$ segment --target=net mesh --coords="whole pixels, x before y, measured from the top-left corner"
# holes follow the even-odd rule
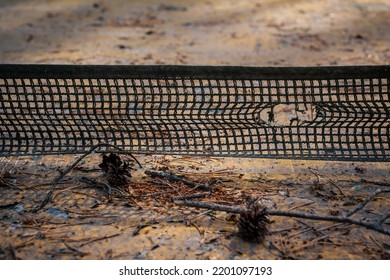
[[[390,92],[390,67],[334,67],[300,68],[205,67],[153,66],[81,66],[47,65],[1,65],[0,70],[0,155],[82,153],[87,151],[94,145],[104,143],[115,145],[127,152],[134,153],[177,154],[275,158],[368,161],[390,161],[390,124],[389,120]],[[103,146],[99,151],[106,151]]]

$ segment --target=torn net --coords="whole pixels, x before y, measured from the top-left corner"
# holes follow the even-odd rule
[[[84,153],[94,145],[104,143],[115,145],[127,152],[134,153],[177,154],[275,158],[368,161],[390,161],[390,124],[389,120],[390,90],[390,67],[384,66],[358,67],[274,68],[187,66],[77,66],[55,65],[0,65],[0,156],[39,154]],[[102,146],[100,152],[106,151]]]

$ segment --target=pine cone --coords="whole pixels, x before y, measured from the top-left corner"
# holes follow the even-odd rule
[[[245,240],[251,242],[261,243],[264,239],[264,238],[268,231],[267,229],[267,225],[269,222],[268,218],[263,214],[263,209],[259,209],[257,206],[252,206],[250,210],[240,215],[240,217],[237,225],[238,227],[238,235]]]
[[[131,170],[134,170],[134,165],[133,161],[128,158],[124,158],[119,156],[115,153],[110,153],[108,156],[103,153],[103,161],[99,166],[104,172],[108,182],[112,187],[121,186],[129,184],[130,180],[132,176],[131,174]]]

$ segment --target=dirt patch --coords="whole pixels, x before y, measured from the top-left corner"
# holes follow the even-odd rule
[[[74,0],[65,2],[39,0],[41,1],[1,1],[0,18],[1,22],[0,33],[2,40],[0,47],[0,63],[38,63],[95,64],[174,64],[205,65],[299,66],[318,65],[361,65],[390,64],[390,32],[388,27],[390,23],[390,5],[387,0],[372,0],[318,1],[314,0],[220,1],[199,0],[195,1],[165,1],[163,5],[158,1],[132,1],[118,0],[114,6],[111,1],[86,1]]]
[[[281,217],[271,217],[267,235],[262,243],[245,242],[237,233],[238,215],[209,210],[183,207],[173,202],[184,195],[193,200],[230,206],[246,206],[248,199],[256,198],[268,209],[324,214],[336,216],[350,211],[380,186],[363,182],[374,180],[386,183],[386,175],[380,175],[383,164],[353,164],[274,160],[232,159],[202,157],[138,156],[143,167],[134,171],[132,180],[128,185],[109,190],[98,184],[107,184],[105,173],[100,170],[98,166],[102,159],[100,155],[91,155],[82,162],[56,186],[50,203],[36,213],[30,213],[45,197],[51,187],[49,183],[74,160],[76,156],[53,156],[8,158],[1,163],[2,174],[9,174],[3,180],[12,184],[6,187],[3,183],[0,201],[2,258],[41,259],[244,259],[379,259],[388,258],[388,236],[360,227],[346,224]],[[381,194],[355,215],[358,219],[372,220],[389,211],[389,195]],[[145,170],[152,170],[184,176],[199,185],[210,184],[213,191],[200,190],[181,183],[145,175]],[[364,167],[364,175],[359,171]]]

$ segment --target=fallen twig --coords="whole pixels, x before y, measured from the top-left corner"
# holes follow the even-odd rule
[[[325,178],[326,182],[327,181],[337,188],[340,193],[344,198],[345,196],[345,195],[341,188],[336,184],[333,180]]]
[[[145,174],[146,174],[150,176],[168,180],[174,182],[182,182],[188,186],[192,188],[197,188],[209,191],[211,191],[211,184],[213,183],[208,183],[202,184],[194,182],[182,176],[178,176],[174,174],[164,172],[160,172],[149,170],[145,170]]]
[[[19,204],[21,202],[15,201],[17,202],[12,202],[7,204],[1,205],[0,204],[0,209],[5,209],[13,207]]]
[[[291,256],[286,252],[277,247],[272,241],[269,241],[268,246],[266,247],[271,253],[273,249],[274,250],[275,250],[279,252],[279,256],[284,258],[285,259],[291,260],[295,260],[295,258]]]
[[[169,187],[170,185],[164,182],[162,182],[154,180],[149,180],[145,182],[161,186],[162,187]]]
[[[265,210],[264,213],[266,215],[293,217],[306,219],[317,220],[337,222],[352,224],[368,228],[382,233],[388,235],[390,235],[390,231],[385,230],[379,223],[370,223],[355,219],[349,218],[350,217],[338,216],[334,216],[320,215],[304,213],[288,212],[276,210]]]
[[[52,196],[51,200],[54,201],[57,196],[62,193],[65,192],[73,190],[73,189],[82,188],[82,186],[78,185],[70,187],[69,187],[65,189],[63,189],[57,192],[53,195]]]
[[[197,231],[200,237],[200,238],[204,239],[205,235],[204,237],[205,234],[203,230],[202,232],[201,229],[199,227],[194,221],[190,220],[188,221],[187,222],[187,226],[193,226]]]
[[[327,221],[334,222],[338,222],[352,224],[364,227],[390,236],[390,231],[384,229],[382,225],[377,222],[371,222],[371,223],[355,219],[350,218],[345,216],[332,216],[312,214],[295,212],[290,212],[275,210],[262,209],[261,212],[262,215],[278,216],[293,217],[306,219]],[[211,203],[207,203],[195,201],[182,200],[180,201],[176,201],[177,204],[192,207],[203,208],[217,211],[221,211],[240,214],[244,214],[249,213],[250,209],[242,207],[236,206],[228,206]]]
[[[118,188],[114,187],[112,187],[109,185],[105,183],[94,180],[84,177],[80,178],[80,182],[83,182],[87,184],[91,187],[96,187],[101,188],[107,193],[109,197],[112,195],[113,191],[116,191],[119,195],[120,198],[128,199],[141,198],[151,197],[161,195],[163,194],[176,192],[176,190],[168,190],[159,192],[151,193],[140,195],[128,195],[124,192]]]
[[[388,219],[390,218],[390,214],[385,214],[387,215],[383,215],[379,220],[378,223],[381,225]]]
[[[359,204],[352,210],[348,213],[347,214],[346,216],[349,217],[351,216],[360,210],[364,208],[364,206],[368,204],[371,201],[379,194],[383,193],[387,193],[390,192],[390,189],[378,189],[368,197],[361,203]]]
[[[94,180],[84,177],[83,177],[78,180],[81,182],[86,183],[89,187],[93,188],[93,187],[97,188],[101,188],[107,195],[110,199],[113,190],[115,189],[117,191],[123,196],[125,195],[123,192],[116,188],[111,187],[110,185],[105,183]]]
[[[345,197],[345,195],[343,191],[341,189],[336,183],[331,180],[327,178],[323,178],[328,182],[331,183],[333,186],[337,188],[341,196]],[[313,174],[317,176],[317,183],[320,183],[321,176],[317,173],[313,171],[313,169],[309,167],[308,170]]]
[[[150,221],[145,223],[143,223],[138,225],[135,230],[134,230],[132,235],[135,236],[139,234],[140,230],[146,227],[154,225],[159,223],[159,221],[153,220]]]
[[[7,181],[1,177],[0,178],[0,187],[6,187],[11,188],[21,191],[23,190],[16,185],[12,183]]]
[[[206,196],[210,194],[208,193],[197,193],[193,194],[178,196],[174,196],[173,199],[176,200],[181,200],[197,198],[201,198]]]
[[[385,250],[384,246],[381,245],[375,238],[370,235],[369,236],[369,237],[379,249],[384,250]]]
[[[295,209],[306,206],[310,205],[314,203],[315,203],[315,201],[311,201],[309,202],[308,202],[295,206],[292,207],[287,210],[287,212],[289,212]]]
[[[37,212],[47,205],[51,200],[56,184],[62,180],[65,176],[77,166],[79,162],[83,160],[86,157],[91,154],[96,150],[101,147],[109,147],[118,151],[122,151],[123,150],[116,146],[111,144],[102,143],[94,146],[88,151],[81,156],[72,164],[67,168],[56,178],[54,180],[51,184],[52,186],[50,190],[45,197],[41,204],[32,210],[33,214]],[[142,166],[136,158],[131,154],[129,154],[138,164],[142,169]]]
[[[121,235],[123,233],[115,233],[117,234],[108,235],[107,237],[107,235],[103,237],[96,238],[88,241],[80,245],[79,247],[82,247],[88,244],[99,241],[107,239]]]
[[[315,244],[324,239],[326,239],[330,237],[329,235],[324,235],[326,236],[322,236],[317,238],[306,244],[305,244],[300,247],[297,248],[291,251],[293,252],[291,253],[295,254],[314,245]]]
[[[66,247],[72,251],[77,253],[78,254],[82,256],[85,256],[91,254],[88,252],[83,252],[72,246],[68,244],[65,241],[63,242]]]
[[[390,183],[386,182],[381,182],[373,181],[362,179],[361,182],[366,183],[377,185],[382,186],[390,187]]]
[[[309,231],[314,230],[317,232],[321,232],[321,231],[337,227],[341,225],[343,225],[343,223],[337,223],[330,226],[323,227],[318,229],[314,229],[311,227],[305,229],[291,234],[289,235],[288,236],[289,239],[298,235],[305,233]]]
[[[207,210],[203,212],[190,219],[191,221],[195,221],[195,220],[199,219],[199,218],[209,214],[213,211],[210,210]]]
[[[212,203],[209,203],[196,201],[182,200],[178,200],[180,201],[175,201],[176,204],[190,207],[194,207],[208,209],[216,211],[219,211],[231,213],[242,214],[246,213],[249,209],[239,206],[229,206]]]

